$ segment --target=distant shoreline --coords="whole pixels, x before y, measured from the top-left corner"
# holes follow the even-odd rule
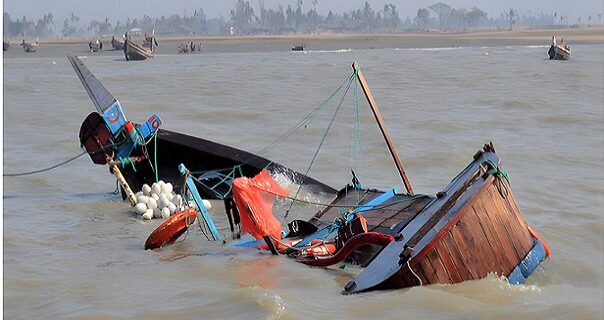
[[[210,41],[228,42],[269,41],[331,41],[335,40],[346,41],[360,41],[372,39],[397,40],[428,39],[434,40],[445,39],[464,41],[471,40],[505,40],[509,41],[516,40],[522,41],[527,40],[548,40],[554,34],[559,38],[565,37],[577,44],[594,43],[604,43],[604,25],[590,28],[562,29],[523,29],[511,31],[482,31],[461,33],[427,32],[417,33],[375,34],[303,34],[281,35],[237,36],[171,36],[165,37],[157,36],[158,40],[167,41]],[[60,39],[46,38],[40,38],[40,44],[67,44],[88,43],[89,38]],[[15,38],[11,43],[17,43]]]
[[[159,45],[156,50],[156,54],[174,54],[181,43],[192,42],[197,45],[201,44],[204,53],[232,53],[255,52],[290,51],[292,46],[303,46],[308,51],[340,50],[391,49],[461,47],[475,47],[479,46],[490,47],[520,45],[550,45],[552,35],[564,40],[568,45],[593,44],[604,44],[604,25],[592,28],[568,29],[545,29],[533,30],[523,29],[511,31],[486,31],[462,33],[440,33],[436,32],[416,33],[382,34],[338,34],[247,36],[188,36],[158,37]],[[39,39],[39,52],[43,55],[83,54],[88,52],[88,41],[91,39],[80,38],[76,39]],[[22,56],[18,40],[14,39],[11,43],[11,52],[9,56]],[[111,51],[110,39],[101,39],[104,44],[104,51],[96,54],[121,54],[116,51]]]

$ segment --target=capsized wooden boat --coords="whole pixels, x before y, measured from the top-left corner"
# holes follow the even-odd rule
[[[558,44],[554,35],[552,38],[552,43],[548,51],[548,53],[550,60],[569,60],[570,56],[571,50],[569,45],[565,45],[563,39]]]
[[[141,125],[136,125],[137,131],[141,133],[145,140],[153,138],[145,143],[134,144],[131,136],[126,129],[127,120],[118,101],[101,83],[77,57],[68,58],[94,105],[97,111],[92,113],[83,123],[80,133],[80,142],[89,150],[101,150],[90,154],[95,164],[108,164],[107,157],[118,163],[124,179],[134,192],[140,191],[144,183],[151,184],[158,178],[173,184],[176,190],[183,186],[183,178],[177,167],[182,163],[192,172],[205,172],[200,178],[204,183],[199,190],[202,197],[209,199],[215,199],[220,195],[228,194],[230,185],[221,183],[224,179],[222,170],[229,168],[229,173],[239,176],[253,176],[266,167],[271,173],[284,175],[296,183],[302,183],[312,192],[333,195],[337,191],[329,186],[279,164],[257,155],[205,139],[159,128],[161,121],[158,116],[153,116],[146,122]],[[236,167],[236,173],[230,170]]]
[[[38,41],[29,43],[27,42],[23,39],[21,46],[22,46],[24,51],[28,53],[33,53],[37,51],[39,45]]]
[[[97,40],[92,40],[88,42],[89,49],[91,53],[100,51],[101,49],[102,51],[103,46],[102,42],[100,40],[96,39]]]
[[[145,60],[153,57],[154,47],[158,45],[154,35],[143,34],[141,29],[135,28],[126,33],[126,38],[124,44],[124,48],[126,60]]]
[[[383,192],[349,186],[338,193],[337,198],[308,222],[317,227],[300,239],[298,233],[281,240],[272,233],[269,238],[263,237],[271,251],[294,255],[299,262],[315,266],[329,266],[346,259],[355,261],[366,268],[345,286],[343,293],[347,294],[380,289],[396,289],[419,285],[442,283],[449,284],[484,278],[490,273],[507,277],[510,283],[524,283],[526,279],[549,254],[548,246],[529,226],[520,212],[511,191],[508,175],[502,168],[492,143],[487,144],[475,154],[473,161],[452,180],[447,187],[433,197],[425,195],[415,195],[389,136],[378,109],[356,62],[353,67],[407,190],[407,194],[400,194],[395,190]],[[336,251],[323,256],[299,256],[318,238],[324,243],[337,243]],[[238,189],[233,190],[240,214],[256,216],[269,213],[237,197]],[[350,205],[352,199],[360,199],[356,205]],[[347,203],[351,207],[342,214]],[[261,221],[256,217],[251,221]],[[280,245],[286,248],[279,250]]]
[[[111,43],[113,50],[124,50],[124,42],[119,41],[115,39],[115,36],[112,36]]]
[[[549,250],[541,238],[529,226],[521,214],[512,194],[509,182],[492,144],[488,144],[474,156],[473,161],[453,179],[447,187],[433,196],[415,194],[388,133],[381,115],[358,65],[353,63],[354,76],[358,78],[406,189],[406,193],[400,193],[396,189],[385,191],[361,188],[356,182],[338,192],[320,182],[255,155],[210,141],[159,129],[159,119],[153,115],[147,123],[137,127],[143,136],[153,128],[157,131],[157,149],[152,149],[154,144],[134,145],[126,139],[132,132],[118,102],[76,57],[68,58],[98,111],[90,115],[81,127],[80,138],[95,163],[114,163],[116,159],[145,159],[137,165],[136,172],[127,165],[120,168],[125,179],[136,190],[145,182],[152,182],[159,167],[159,177],[177,184],[176,175],[172,171],[180,162],[207,172],[226,167],[241,170],[241,176],[253,177],[265,169],[276,171],[285,170],[295,180],[314,186],[317,192],[335,193],[334,199],[308,221],[297,220],[290,223],[290,231],[283,240],[275,233],[256,232],[257,240],[234,245],[256,247],[263,244],[275,254],[284,253],[305,264],[317,266],[329,266],[344,260],[357,263],[365,269],[346,285],[343,292],[347,294],[382,289],[394,289],[434,283],[453,283],[482,278],[492,272],[509,278],[510,283],[522,283],[549,254]],[[246,197],[234,195],[239,213],[250,215],[251,219],[241,219],[257,223],[259,214],[272,214],[271,210],[262,210],[261,203],[247,203]],[[154,171],[146,164],[155,150],[160,155]],[[204,197],[213,198],[216,192],[203,186],[199,191]],[[215,182],[231,179],[234,188],[240,188],[233,177],[217,176]],[[255,184],[257,192],[265,192],[261,186],[270,184],[271,180]],[[135,151],[124,155],[122,150]],[[247,197],[247,199],[260,199],[265,197]],[[271,175],[258,175],[270,179]],[[272,202],[265,205],[272,208]],[[177,239],[168,235],[167,239]]]
[[[179,44],[177,48],[177,53],[179,54],[194,53],[202,53],[203,51],[201,43],[197,43],[197,44],[191,41],[192,42],[184,42]]]

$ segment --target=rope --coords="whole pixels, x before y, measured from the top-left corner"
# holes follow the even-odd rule
[[[155,170],[154,168],[155,174],[156,182],[159,182],[158,168],[157,163],[157,134],[154,134],[154,154]]]
[[[85,151],[73,157],[54,165],[46,168],[32,171],[17,173],[3,173],[3,176],[12,177],[24,176],[29,175],[35,174],[51,170],[66,164],[88,153]]]
[[[490,160],[487,162],[490,167],[485,174],[495,176],[497,180],[497,188],[499,193],[503,199],[506,199],[509,193],[508,185],[503,182],[504,177],[509,185],[509,176],[507,172],[491,161]]]
[[[262,149],[257,152],[257,154],[264,154],[278,144],[286,139],[294,133],[298,129],[304,126],[305,128],[311,122],[330,104],[332,100],[341,90],[353,76],[349,76],[347,79],[343,80],[335,90],[331,93],[329,97],[325,100],[317,107],[309,113],[301,120],[282,135]],[[244,164],[248,162],[245,160]]]
[[[406,264],[407,264],[408,267],[412,274],[419,280],[420,286],[424,285],[423,284],[423,283],[421,279],[413,270],[410,265],[410,259],[408,259]]]
[[[341,99],[336,108],[326,129],[325,130],[320,142],[306,171],[305,174],[307,176],[315,161],[322,147],[331,128],[340,109],[352,82],[352,75],[348,82]],[[293,206],[294,201],[292,201],[289,208],[286,211],[284,218],[287,218],[289,212]],[[294,199],[298,196],[302,186],[300,185],[297,189]]]
[[[3,176],[13,177],[30,175],[48,171],[64,165],[88,153],[87,151],[84,151],[79,154],[59,163],[49,167],[42,169],[32,171],[17,173],[3,173]],[[90,155],[96,154],[104,151],[104,150],[119,146],[119,144],[110,144],[94,152],[90,153]]]

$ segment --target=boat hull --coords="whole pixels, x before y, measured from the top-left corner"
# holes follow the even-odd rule
[[[145,60],[149,59],[153,57],[153,53],[151,49],[145,47],[139,44],[130,42],[131,41],[126,41],[124,47],[125,45],[125,54],[126,60]]]
[[[491,175],[483,186],[475,195],[419,253],[405,265],[396,274],[383,284],[382,289],[402,288],[424,284],[433,284],[437,283],[450,284],[484,278],[490,273],[509,277],[511,273],[520,263],[533,247],[534,240],[530,234],[527,224],[521,214],[511,193],[504,199],[498,190],[498,185],[502,183]]]
[[[499,169],[499,159],[492,150],[478,153],[474,161],[465,169],[430,203],[409,222],[393,228],[396,240],[386,246],[356,278],[347,284],[344,293],[352,293],[380,289],[396,289],[414,286],[440,283],[449,284],[484,278],[490,273],[510,277],[526,258],[538,241],[532,234],[515,201],[505,174]],[[537,264],[545,258],[538,257]]]
[[[178,188],[183,186],[183,178],[177,168],[182,163],[192,172],[210,172],[218,170],[234,170],[234,175],[254,176],[265,168],[273,174],[281,174],[285,176],[291,181],[298,184],[302,184],[311,192],[334,195],[336,190],[309,177],[264,158],[245,151],[208,140],[159,128],[157,135],[157,153],[153,141],[147,146],[148,161],[144,161],[136,165],[136,170],[128,165],[121,170],[131,188],[136,192],[140,190],[145,183],[150,185],[155,182],[156,174],[150,164],[157,162],[159,179],[171,182]],[[218,199],[229,192],[230,185],[221,182],[222,178],[217,176],[204,179],[204,185],[199,185],[199,193],[203,198],[212,199]],[[143,155],[142,150],[137,150],[135,156]]]
[[[565,47],[561,45],[552,45],[549,50],[548,53],[550,60],[569,60],[570,58],[570,49],[569,47]]]

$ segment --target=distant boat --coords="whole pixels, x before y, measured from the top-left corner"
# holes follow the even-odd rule
[[[97,52],[101,50],[102,50],[103,46],[102,42],[99,40],[97,39],[93,41],[90,41],[88,45],[89,45],[90,52]]]
[[[21,45],[22,46],[24,51],[28,53],[32,53],[36,52],[39,44],[38,41],[30,43],[26,42],[23,38]]]
[[[8,41],[3,41],[3,51],[7,51],[10,47],[10,42]]]
[[[548,53],[550,60],[566,60],[570,59],[570,55],[571,51],[570,46],[564,44],[564,42],[562,38],[559,44],[558,44],[554,35],[552,38],[552,44],[549,49]]]
[[[153,57],[154,46],[157,46],[157,42],[154,36],[154,32],[150,37],[148,34],[143,34],[140,28],[135,28],[126,33],[126,39],[124,45],[124,49],[126,60],[145,60]]]
[[[124,42],[121,42],[115,39],[114,35],[111,40],[111,44],[113,48],[113,50],[124,50]]]
[[[298,45],[296,46],[292,46],[291,50],[294,51],[305,51],[305,46],[303,45]]]
[[[191,41],[192,42],[185,42],[180,44],[177,48],[177,52],[178,54],[191,53],[200,53],[203,51],[201,43],[195,44],[195,43]]]

